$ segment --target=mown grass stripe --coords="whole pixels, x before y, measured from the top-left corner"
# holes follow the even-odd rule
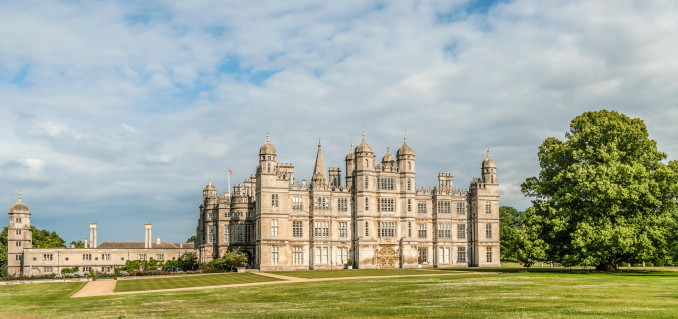
[[[218,274],[194,276],[185,276],[165,278],[142,278],[134,280],[118,280],[114,292],[144,291],[151,290],[182,288],[209,286],[237,284],[274,281],[280,280],[274,278],[248,273],[228,273],[226,274]]]

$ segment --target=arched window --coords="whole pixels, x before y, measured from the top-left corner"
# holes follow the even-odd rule
[[[367,169],[369,165],[368,159],[365,159],[365,168]]]

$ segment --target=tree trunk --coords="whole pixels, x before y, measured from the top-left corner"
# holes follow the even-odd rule
[[[596,270],[599,271],[611,271],[616,270],[616,265],[613,263],[608,261],[600,264],[596,266]]]

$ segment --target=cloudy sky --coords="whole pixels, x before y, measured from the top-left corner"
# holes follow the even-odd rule
[[[296,177],[310,179],[319,135],[326,166],[341,166],[352,141],[358,144],[363,129],[378,158],[400,146],[406,129],[409,144],[417,152],[417,186],[435,186],[437,172],[453,172],[456,186],[468,187],[468,181],[478,174],[488,144],[497,163],[501,187],[501,204],[525,209],[530,203],[520,192],[520,182],[538,173],[537,148],[547,136],[563,137],[572,118],[588,110],[613,109],[644,120],[660,149],[678,160],[678,9],[673,1],[458,1],[277,1],[71,2],[17,1],[0,3],[0,206],[8,208],[15,202],[19,186],[32,213],[32,225],[56,231],[68,241],[85,238],[90,221],[99,223],[98,240],[143,240],[143,222],[153,223],[153,234],[164,240],[182,241],[194,234],[202,190],[211,175],[221,194],[227,187],[226,168],[233,169],[231,184],[241,181],[255,171],[258,150],[269,130],[281,162],[294,162]]]

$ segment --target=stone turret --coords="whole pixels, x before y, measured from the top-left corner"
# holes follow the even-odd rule
[[[8,248],[7,255],[8,266],[7,271],[10,276],[16,276],[20,275],[23,261],[23,253],[25,248],[32,248],[32,235],[30,227],[30,209],[21,201],[21,191],[18,194],[18,200],[9,210],[8,236],[7,247]]]

